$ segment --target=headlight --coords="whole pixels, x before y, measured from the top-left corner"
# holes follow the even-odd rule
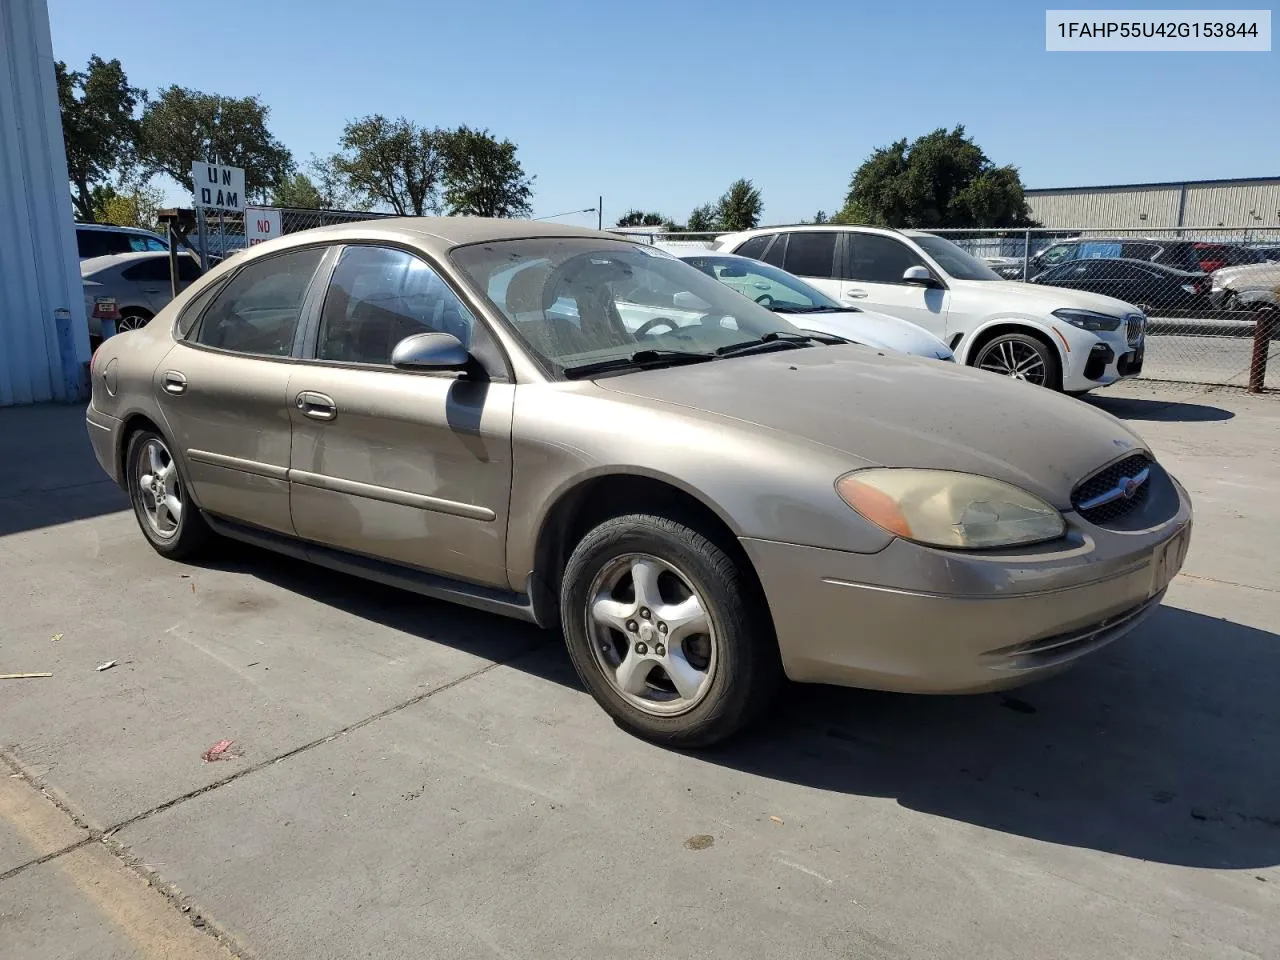
[[[900,537],[930,545],[949,548],[972,549],[1015,546],[1056,539],[1064,534],[1067,526],[1060,512],[1039,498],[1002,481],[958,472],[924,469],[871,468],[850,473],[837,480],[836,490],[844,501],[867,520]]]
[[[1053,311],[1053,316],[1084,330],[1095,332],[1117,330],[1123,321],[1121,318],[1086,310],[1064,308]]]

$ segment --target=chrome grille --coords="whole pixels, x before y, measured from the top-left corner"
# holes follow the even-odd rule
[[[1131,346],[1136,346],[1141,341],[1145,326],[1145,317],[1141,314],[1128,314],[1126,317],[1126,331],[1127,343]]]
[[[1135,453],[1107,467],[1083,481],[1076,489],[1072,497],[1073,506],[1082,517],[1092,523],[1103,526],[1121,518],[1146,501],[1150,488],[1149,471],[1154,462],[1146,453]]]

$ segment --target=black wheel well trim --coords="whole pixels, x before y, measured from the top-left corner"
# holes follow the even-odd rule
[[[744,573],[759,587],[759,582],[754,567],[738,539],[739,534],[729,520],[702,495],[667,475],[651,472],[610,470],[578,478],[556,494],[540,520],[534,542],[533,568],[528,578],[528,594],[539,623],[550,626],[559,622],[559,593],[563,571],[574,548],[589,531],[610,518],[635,513],[651,513],[684,522],[704,535],[737,561]]]
[[[118,311],[122,317],[126,315],[135,315],[144,316],[148,319],[154,319],[155,315],[150,309],[142,306],[125,306],[118,307]]]

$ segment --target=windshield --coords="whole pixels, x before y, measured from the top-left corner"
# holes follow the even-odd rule
[[[719,350],[758,340],[770,333],[799,334],[784,318],[741,297],[687,263],[647,245],[583,237],[547,237],[490,242],[455,248],[450,258],[489,299],[526,346],[557,376],[572,368],[631,357],[643,351],[650,365],[675,354],[714,355]]]
[[[936,235],[928,234],[909,234],[910,238],[930,256],[947,274],[955,279],[985,281],[998,281],[1003,279],[986,264],[974,257],[952,242]]]
[[[846,309],[825,294],[780,269],[747,258],[730,256],[685,256],[685,261],[735,291],[776,312],[805,313]]]

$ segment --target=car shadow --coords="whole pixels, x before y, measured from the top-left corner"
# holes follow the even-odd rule
[[[97,462],[87,435],[83,405],[51,403],[0,409],[0,537],[130,509],[128,496],[109,479]]]
[[[1009,693],[956,697],[921,697],[792,684],[759,725],[723,747],[684,754],[688,759],[824,791],[895,799],[905,807],[1019,836],[1178,865],[1244,869],[1280,865],[1280,766],[1273,761],[1280,731],[1280,635],[1165,605],[1130,636],[1058,676]],[[260,549],[231,545],[214,565],[254,576],[296,594],[418,637],[491,658],[501,648],[524,650],[506,664],[544,680],[581,690],[558,633],[310,566],[288,562]]]
[[[755,733],[714,751],[690,756],[749,773],[825,791],[893,799],[911,809],[1033,839],[1177,865],[1242,869],[1280,865],[1280,767],[1274,759],[1280,733],[1280,638],[1276,634],[1166,606],[1133,634],[1059,676],[1008,693],[965,697],[918,697],[826,688],[794,688]]]
[[[1124,420],[1155,422],[1213,422],[1229,420],[1235,417],[1234,411],[1206,404],[1178,401],[1162,401],[1118,396],[1088,395],[1082,400]]]

